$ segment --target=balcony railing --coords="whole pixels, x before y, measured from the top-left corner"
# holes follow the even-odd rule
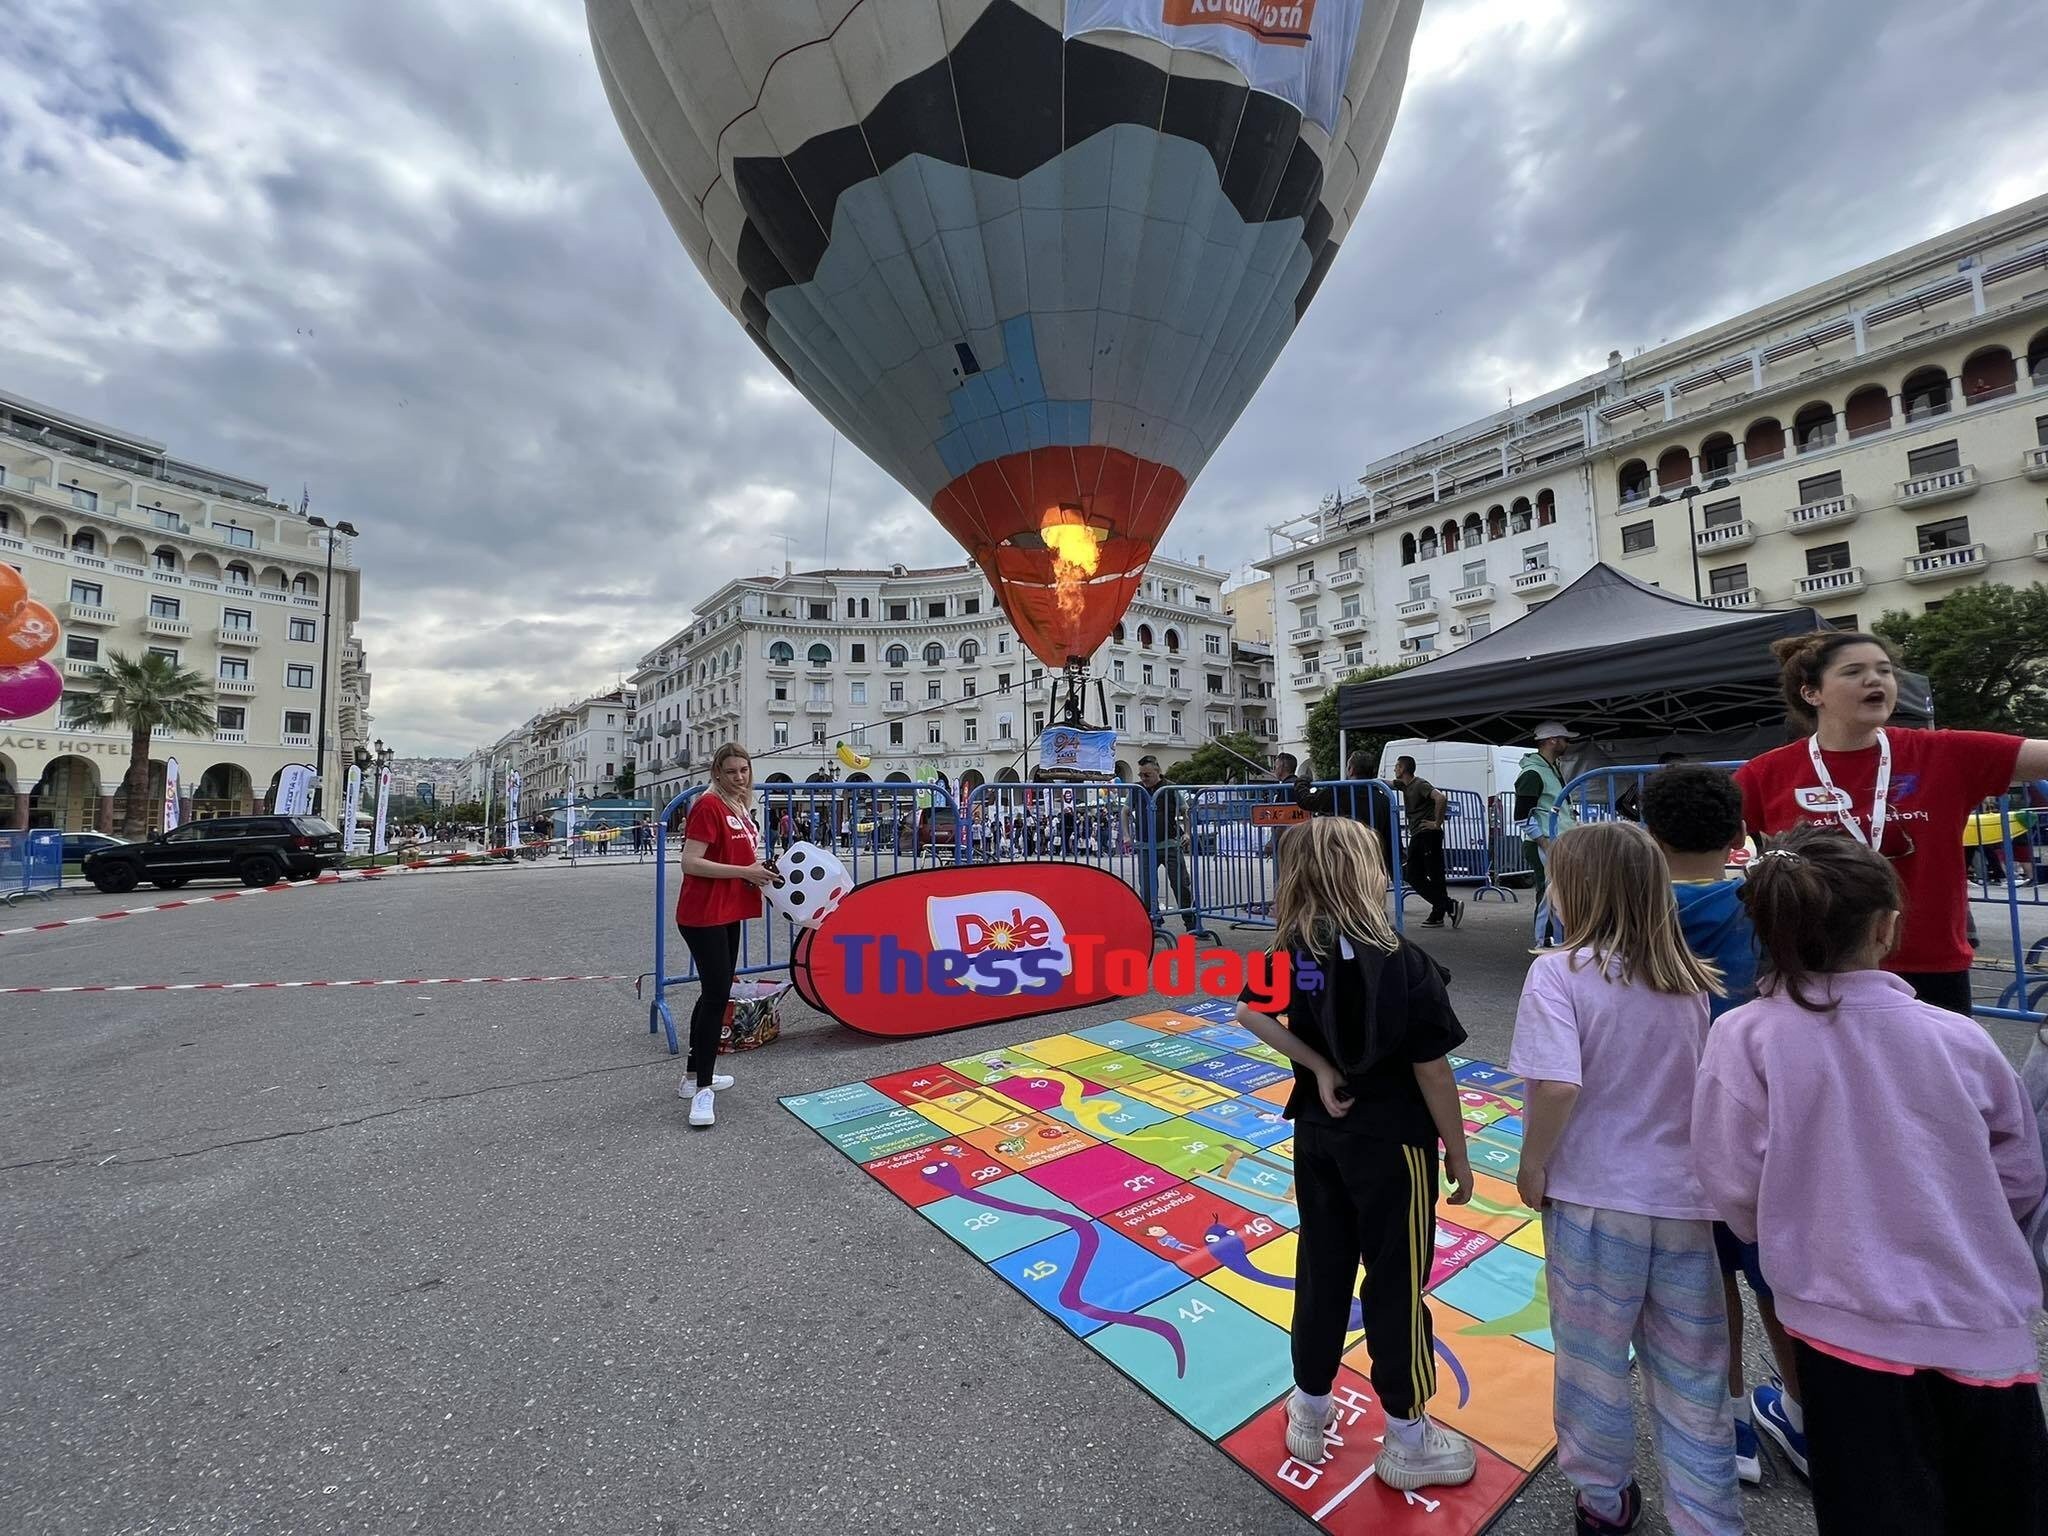
[[[908,712],[911,707],[910,702],[906,699],[890,699],[884,701],[882,707],[885,714],[902,714]]]
[[[1710,593],[1704,598],[1704,605],[1719,609],[1747,609],[1755,607],[1760,599],[1759,590],[1752,586],[1747,586],[1726,591]]]
[[[65,676],[82,679],[90,679],[101,664],[95,661],[76,659],[66,659],[63,664],[63,672]]]
[[[1861,566],[1851,566],[1800,577],[1796,584],[1797,595],[1802,598],[1818,598],[1847,596],[1862,592],[1866,587],[1863,570]]]
[[[1860,511],[1856,497],[1852,494],[1843,494],[1792,508],[1786,514],[1786,526],[1791,531],[1802,532],[1853,521]]]
[[[1325,629],[1320,623],[1293,628],[1288,633],[1288,644],[1297,646],[1316,645],[1321,643],[1325,635]]]
[[[1526,596],[1557,589],[1560,584],[1561,574],[1555,566],[1544,565],[1518,572],[1511,580],[1511,586],[1516,596]]]
[[[1406,621],[1432,616],[1438,612],[1438,602],[1434,596],[1421,596],[1410,599],[1399,604],[1396,611],[1398,619]]]
[[[1298,692],[1312,691],[1321,689],[1328,680],[1325,674],[1320,670],[1292,674],[1289,680],[1291,688]]]
[[[1453,607],[1460,609],[1476,608],[1490,604],[1496,597],[1495,583],[1485,582],[1457,589],[1451,593],[1450,600]]]
[[[1285,588],[1283,595],[1287,600],[1296,601],[1311,599],[1319,595],[1321,588],[1320,582],[1315,578],[1309,578],[1295,582]]]
[[[831,700],[821,700],[814,699],[806,701],[804,706],[805,712],[812,715],[830,715],[835,707]]]
[[[159,637],[183,639],[190,638],[192,631],[191,622],[152,614],[145,616],[143,623],[146,633]]]
[[[215,630],[215,644],[222,646],[233,646],[247,648],[259,647],[261,640],[260,633],[252,627],[220,626]]]
[[[1698,530],[1695,540],[1696,549],[1701,552],[1734,550],[1753,544],[1757,536],[1757,527],[1750,519],[1739,519],[1735,521]]]
[[[1340,638],[1364,633],[1369,628],[1369,621],[1361,615],[1351,615],[1337,618],[1330,623],[1329,630],[1332,635]]]
[[[1975,465],[1963,464],[1909,478],[1897,484],[1897,501],[1901,507],[1924,505],[1970,494],[1978,488],[1979,480]]]
[[[1904,580],[1915,583],[1945,579],[1982,569],[1986,563],[1986,546],[1980,542],[1906,557],[1904,564]]]
[[[68,623],[100,627],[114,627],[120,624],[119,612],[103,606],[69,601],[64,607],[63,616]]]
[[[247,729],[231,729],[217,728],[213,733],[212,739],[217,743],[224,744],[244,744],[247,740]]]
[[[1364,581],[1364,569],[1357,566],[1341,566],[1328,575],[1327,586],[1333,591],[1343,591],[1359,585]]]
[[[2030,480],[2048,479],[2048,445],[2027,449],[2023,455],[2022,467],[2025,477]]]
[[[293,747],[304,748],[313,746],[313,737],[311,733],[282,733],[280,737],[280,745],[286,747]]]
[[[225,696],[254,696],[258,691],[258,684],[250,679],[221,677],[215,679],[213,687],[216,693]]]

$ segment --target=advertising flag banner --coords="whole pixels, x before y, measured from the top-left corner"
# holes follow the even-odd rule
[[[520,827],[520,807],[522,783],[522,775],[516,770],[507,770],[506,785],[507,848],[517,849],[522,846]]]
[[[165,783],[162,813],[162,829],[167,832],[177,827],[180,823],[181,795],[179,760],[172,756],[165,764]]]
[[[371,851],[373,855],[380,855],[388,851],[388,821],[391,775],[389,768],[380,768],[377,777],[377,789]]]
[[[308,764],[290,764],[280,771],[274,809],[274,814],[293,815],[310,814],[315,770]]]
[[[363,777],[361,767],[352,765],[347,774],[343,813],[344,854],[351,857],[358,853],[361,839],[358,818],[363,786]]]

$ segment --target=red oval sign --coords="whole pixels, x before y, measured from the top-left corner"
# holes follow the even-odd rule
[[[1056,861],[1022,861],[994,865],[939,868],[893,875],[858,886],[820,924],[800,937],[792,956],[792,983],[805,1002],[859,1032],[888,1037],[921,1036],[1072,1009],[1112,999],[1103,964],[1086,967],[1089,988],[1082,990],[1070,947],[1069,936],[1086,935],[1107,951],[1128,950],[1150,958],[1154,931],[1144,903],[1122,879],[1094,866]]]

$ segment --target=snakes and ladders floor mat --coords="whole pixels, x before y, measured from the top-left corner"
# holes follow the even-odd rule
[[[1539,1221],[1515,1197],[1522,1127],[1518,1080],[1489,1063],[1453,1057],[1478,1188],[1471,1205],[1441,1206],[1429,1291],[1440,1383],[1429,1411],[1476,1441],[1479,1469],[1471,1485],[1406,1494],[1384,1488],[1370,1473],[1385,1421],[1370,1385],[1362,1332],[1352,1333],[1335,1392],[1341,1411],[1331,1459],[1312,1467],[1289,1458],[1284,1445],[1284,1398],[1291,1385],[1289,1338],[1297,1240],[1291,1126],[1281,1115],[1292,1076],[1283,1059],[1235,1023],[1231,1004],[1204,1000],[1175,1011],[1153,1013],[782,1100],[782,1104],[1081,1341],[1119,1368],[1308,1518],[1331,1532],[1460,1536],[1485,1528],[1552,1453],[1552,1362]]]

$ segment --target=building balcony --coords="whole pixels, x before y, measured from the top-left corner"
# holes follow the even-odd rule
[[[1462,610],[1487,606],[1496,599],[1496,586],[1491,581],[1453,590],[1449,600],[1453,607]]]
[[[884,701],[882,705],[883,713],[891,715],[898,715],[907,713],[911,707],[910,701],[906,699],[890,699]]]
[[[1331,635],[1339,638],[1366,633],[1370,623],[1363,615],[1342,616],[1332,621],[1328,627]]]
[[[1979,488],[1979,478],[1974,465],[1958,465],[1907,479],[1897,483],[1896,498],[1900,508],[1916,507],[1953,499],[1973,493]]]
[[[1525,598],[1554,592],[1561,587],[1561,574],[1555,566],[1543,565],[1516,573],[1511,579],[1511,589],[1516,596]]]
[[[1980,542],[1906,557],[1902,576],[1910,583],[1923,583],[1942,580],[1982,571],[1987,564],[1986,546]]]
[[[2048,562],[2048,530],[2037,531],[2034,540],[2033,556],[2036,560]]]
[[[1283,596],[1289,601],[1297,601],[1315,599],[1321,592],[1321,582],[1313,577],[1290,584],[1284,589]]]
[[[1760,593],[1753,585],[1740,588],[1707,594],[1703,600],[1706,606],[1721,609],[1752,609],[1760,602]]]
[[[2048,445],[2027,449],[2023,454],[2022,466],[2024,477],[2030,480],[2048,479]]]
[[[1796,584],[1796,595],[1802,599],[1817,600],[1855,595],[1867,590],[1863,570],[1859,565],[1799,577]]]
[[[234,678],[216,678],[214,682],[214,690],[218,695],[234,697],[254,696],[258,691],[259,686],[254,680]]]
[[[1362,567],[1340,567],[1331,573],[1326,584],[1331,591],[1338,592],[1360,586],[1364,582],[1365,573]]]
[[[245,744],[247,740],[247,730],[216,729],[212,734],[213,742],[220,744]]]
[[[1288,644],[1298,646],[1319,646],[1325,637],[1325,630],[1321,623],[1296,627],[1288,632]]]
[[[1695,534],[1695,546],[1698,553],[1721,552],[1742,548],[1754,543],[1758,531],[1754,522],[1748,519],[1740,519],[1734,522],[1701,529]]]
[[[1430,596],[1423,596],[1404,601],[1397,606],[1396,612],[1397,618],[1404,622],[1434,616],[1439,610],[1437,598]]]
[[[789,678],[795,675],[796,668],[794,662],[779,662],[770,660],[766,665],[765,670],[767,675],[772,678]]]
[[[118,612],[103,606],[73,602],[64,604],[63,617],[67,623],[72,624],[106,628],[117,627],[121,621]]]
[[[85,679],[90,679],[100,664],[99,662],[75,659],[68,659],[63,662],[63,672],[66,677]]]
[[[260,633],[253,628],[221,626],[214,631],[215,643],[220,646],[230,646],[253,649],[259,646],[261,642]]]
[[[807,700],[803,708],[808,715],[827,716],[833,713],[835,706],[832,700],[814,700]]]
[[[1860,509],[1855,496],[1850,493],[1791,508],[1784,516],[1787,530],[1797,533],[1816,530],[1853,521],[1859,514]]]
[[[281,733],[280,738],[280,745],[284,747],[297,748],[310,748],[313,744],[313,736],[309,733]]]
[[[767,712],[772,715],[793,715],[796,711],[796,701],[788,698],[769,699],[766,704]]]
[[[189,621],[147,614],[142,621],[145,633],[154,636],[177,639],[189,639],[192,633],[192,627]]]
[[[1289,677],[1289,687],[1297,693],[1319,692],[1327,685],[1328,677],[1324,672],[1319,670],[1294,674]]]

